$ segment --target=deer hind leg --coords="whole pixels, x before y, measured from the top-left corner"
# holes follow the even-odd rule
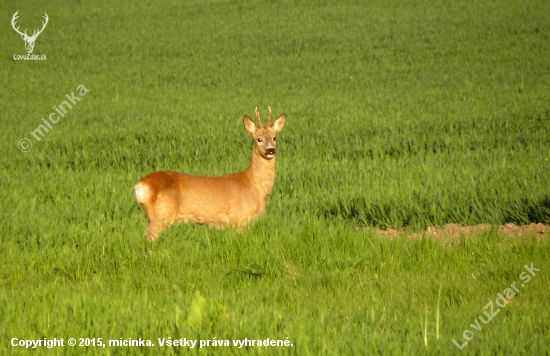
[[[153,241],[157,239],[160,234],[165,228],[161,223],[150,221],[148,226],[145,232],[145,239],[149,241]]]
[[[167,193],[153,194],[149,186],[140,182],[136,187],[136,197],[149,222],[149,224],[145,233],[145,238],[150,241],[156,240],[161,232],[170,227],[178,218],[179,200],[174,196],[173,192]]]
[[[173,219],[163,219],[162,215],[158,214],[153,205],[141,204],[140,205],[146,216],[149,223],[144,236],[148,241],[154,241],[159,237],[160,233],[172,225],[174,221]]]
[[[151,202],[156,200],[153,196],[151,190],[148,185],[140,182],[135,186],[136,199],[146,217],[149,223],[147,228],[145,232],[144,238],[149,241],[153,241],[157,239],[160,233],[166,228],[163,223],[162,219],[159,217],[155,208],[155,204]]]

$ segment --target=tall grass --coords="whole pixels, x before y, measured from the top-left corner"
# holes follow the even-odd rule
[[[25,51],[20,37],[12,30],[0,31],[3,47],[0,96],[0,217],[0,353],[18,353],[10,344],[11,338],[143,338],[244,339],[291,339],[294,347],[223,349],[224,353],[337,354],[457,353],[450,339],[459,339],[490,299],[519,277],[524,265],[533,262],[541,271],[462,352],[541,354],[548,343],[548,244],[529,239],[523,242],[501,236],[494,230],[447,246],[433,241],[385,240],[366,228],[422,227],[453,222],[461,224],[550,222],[550,127],[548,42],[550,35],[550,9],[547,2],[387,2],[212,1],[135,3],[103,2],[69,4],[7,1],[1,14],[7,24],[17,9],[22,27],[37,26],[44,11],[51,21],[36,42],[35,54],[47,53],[48,61],[13,61],[12,54]],[[219,175],[247,168],[253,146],[242,127],[242,116],[258,106],[263,114],[268,106],[289,116],[284,130],[278,137],[277,177],[266,215],[243,233],[182,224],[167,230],[155,244],[140,241],[146,222],[133,197],[133,185],[149,171],[167,169],[205,175]],[[91,91],[38,142],[31,133],[80,83]],[[110,353],[180,353],[181,349],[162,349],[154,348],[108,348]],[[27,154],[17,150],[17,142],[25,136],[34,144]],[[79,347],[37,351],[41,353],[80,353]],[[214,353],[210,347],[197,353]]]

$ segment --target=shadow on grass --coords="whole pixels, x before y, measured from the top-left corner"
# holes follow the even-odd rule
[[[317,215],[322,218],[333,218],[345,220],[358,225],[376,227],[384,229],[390,228],[415,227],[425,228],[435,225],[444,225],[450,223],[466,225],[485,223],[513,223],[517,225],[526,225],[532,223],[550,224],[550,195],[536,201],[523,198],[512,205],[495,208],[494,202],[475,202],[470,205],[449,211],[438,208],[434,209],[434,204],[420,203],[409,205],[389,202],[385,203],[371,203],[362,198],[340,199],[336,202],[322,204]],[[481,214],[472,214],[472,212],[494,209],[491,213],[487,213],[485,217]],[[496,217],[497,221],[493,221]]]

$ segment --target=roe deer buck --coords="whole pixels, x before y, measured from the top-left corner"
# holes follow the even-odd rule
[[[145,235],[148,240],[155,240],[163,230],[169,227],[176,221],[192,222],[217,227],[231,226],[244,227],[265,213],[267,201],[274,185],[275,173],[276,135],[283,129],[286,118],[284,112],[271,124],[271,108],[268,107],[268,125],[263,127],[257,107],[255,113],[259,123],[259,128],[246,114],[243,119],[245,129],[254,139],[254,146],[250,165],[245,171],[229,174],[219,177],[206,177],[168,171],[159,171],[148,174],[135,186],[136,199],[144,212],[149,222]]]

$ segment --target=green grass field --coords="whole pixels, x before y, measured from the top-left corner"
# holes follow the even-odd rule
[[[38,354],[269,354],[330,355],[404,354],[549,355],[550,345],[550,248],[548,242],[502,236],[497,230],[447,243],[425,239],[384,239],[372,229],[399,228],[416,229],[445,224],[550,223],[550,4],[546,1],[261,1],[51,2],[6,0],[1,6],[0,104],[0,354],[29,354],[19,340],[64,339],[65,347],[35,349]],[[142,240],[147,221],[135,201],[133,186],[150,171],[167,170],[214,176],[246,169],[253,145],[241,122],[244,114],[252,115],[256,105],[264,117],[268,107],[288,115],[284,131],[278,137],[277,179],[264,217],[243,232],[183,224],[168,229],[154,244]],[[13,60],[25,52],[24,42],[9,23],[18,9],[20,30],[40,28],[44,12],[50,21],[36,41],[33,55],[48,55],[45,61]],[[73,92],[79,100],[47,131],[35,131]],[[203,348],[160,346],[162,339],[210,340]],[[289,346],[233,346],[234,341],[289,340]],[[113,346],[108,340],[140,339],[156,344],[150,347]],[[484,312],[492,301],[495,311],[490,322]],[[498,308],[499,295],[508,295],[509,303]],[[68,338],[76,338],[77,346],[67,346]]]

